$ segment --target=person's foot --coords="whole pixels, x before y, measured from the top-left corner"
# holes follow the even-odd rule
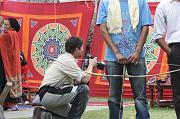
[[[19,109],[17,105],[15,105],[13,106],[6,110],[11,111],[18,111]]]
[[[9,109],[9,107],[3,106],[3,110],[5,111]]]

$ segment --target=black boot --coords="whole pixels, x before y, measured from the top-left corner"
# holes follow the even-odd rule
[[[123,116],[122,112],[123,114],[123,110],[122,105],[120,109],[120,104],[119,104],[112,102],[108,101],[109,111],[109,119],[122,119],[122,114]]]

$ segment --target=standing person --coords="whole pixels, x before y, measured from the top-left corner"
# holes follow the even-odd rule
[[[106,66],[106,75],[123,75],[123,68],[124,64],[127,68],[127,71],[129,75],[137,76],[146,74],[145,58],[144,49],[143,47],[147,37],[148,33],[149,27],[152,23],[152,19],[150,11],[146,0],[101,0],[99,6],[97,20],[95,24],[100,25],[100,29],[101,35],[107,45],[105,54]],[[149,119],[150,117],[148,110],[148,106],[146,94],[146,77],[142,78],[129,78],[134,98],[136,113],[136,119]],[[109,97],[108,102],[109,110],[110,116],[109,114],[109,119],[122,119],[122,114],[123,108],[120,104],[121,100],[123,80],[122,77],[108,77],[109,81]]]
[[[14,111],[18,110],[18,106],[17,108],[16,103],[18,103],[18,98],[22,95],[21,76],[20,56],[19,38],[17,32],[19,31],[20,27],[16,19],[12,18],[7,18],[9,19],[5,20],[5,26],[7,26],[7,24],[11,26],[10,29],[6,29],[5,27],[5,31],[1,34],[0,35],[0,55],[1,72],[0,74],[2,78],[1,78],[0,82],[1,86],[1,93],[7,81],[9,81],[13,83],[13,85],[10,92],[7,97],[4,103],[4,109],[7,109],[12,108],[10,109]]]
[[[28,77],[27,75],[28,71],[27,62],[25,58],[24,54],[21,50],[20,55],[20,62],[21,66],[22,82],[22,88],[27,88],[28,83],[27,79],[28,81]],[[13,18],[8,18],[8,19],[4,21],[4,30],[12,30],[18,32],[19,32],[20,28],[20,26],[17,20]],[[23,91],[22,93],[22,97],[21,97],[25,104],[28,104],[29,102],[27,98],[27,96]],[[21,101],[21,99],[18,100]]]
[[[66,41],[65,45],[65,49],[66,53],[65,54],[61,54],[53,63],[47,71],[40,87],[41,87],[38,92],[40,99],[41,104],[49,111],[50,111],[60,116],[67,117],[67,119],[80,119],[86,107],[86,105],[88,101],[89,88],[86,84],[90,79],[91,75],[84,72],[78,67],[77,62],[76,62],[79,57],[81,57],[83,50],[83,41],[78,37],[71,37]],[[89,60],[89,65],[86,71],[88,72],[92,72],[93,67],[95,67],[97,63],[97,59],[93,59]]]
[[[24,90],[27,89],[29,84],[28,79],[28,67],[27,62],[25,58],[24,54],[21,50],[20,55],[21,67],[22,81],[22,89]],[[21,98],[20,100],[25,104],[29,104],[29,101],[25,92],[23,90]]]
[[[154,38],[153,38],[159,45],[167,54],[168,59],[169,69],[171,71],[178,69],[180,69],[180,20],[180,0],[162,0],[158,5],[156,9],[155,15],[154,28]],[[171,77],[171,81],[173,96],[175,108],[177,119],[180,119],[180,79],[179,81],[180,75],[180,71],[169,74]],[[167,40],[165,42],[165,38],[166,36]],[[175,65],[170,65],[173,64]]]

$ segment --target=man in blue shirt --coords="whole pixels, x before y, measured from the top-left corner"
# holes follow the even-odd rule
[[[152,17],[146,0],[101,0],[99,6],[96,24],[100,26],[101,37],[105,40],[107,46],[106,47],[105,57],[106,63],[106,75],[123,75],[123,68],[124,64],[127,68],[127,71],[129,75],[137,76],[146,74],[145,56],[145,52],[143,47],[145,43],[148,34],[149,26],[152,25]],[[146,94],[146,77],[138,78],[132,77],[129,78],[134,97],[135,106],[136,110],[136,119],[151,119],[148,111],[148,106]],[[109,114],[109,119],[122,119],[122,105],[120,105],[121,99],[122,89],[122,85],[123,81],[122,77],[115,77],[111,76],[113,77],[108,77],[109,81],[109,97],[108,102],[109,110],[110,116]]]

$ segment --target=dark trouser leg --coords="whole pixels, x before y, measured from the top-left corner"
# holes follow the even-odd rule
[[[68,115],[67,119],[80,119],[82,115],[86,108],[87,103],[89,98],[89,87],[86,85],[79,85],[76,91],[77,93],[76,97],[75,98],[71,104],[72,104],[72,106],[68,114]]]
[[[116,103],[108,101],[109,111],[110,114],[109,119],[122,119],[122,114],[123,116],[122,112],[123,114],[123,110],[122,105],[120,109],[120,103]]]
[[[21,96],[23,101],[28,101],[27,96],[24,92],[22,92],[22,96]]]
[[[136,119],[150,119],[150,115],[149,115],[147,99],[146,94],[146,78],[130,78],[131,87],[133,92],[135,104],[136,112]],[[146,73],[146,68],[144,63],[145,61],[144,59],[140,59],[140,62],[142,62],[135,65],[133,64],[128,64],[127,66],[128,74],[135,76],[145,75]]]
[[[122,119],[123,105],[120,105],[121,100],[122,88],[122,77],[108,77],[109,81],[109,97],[108,101],[109,111],[109,119]],[[111,75],[122,75],[123,69],[123,65],[118,64],[120,63],[114,62],[107,62],[106,65],[106,74]]]
[[[180,71],[176,72],[170,74],[171,76],[171,82],[173,94],[173,96],[175,108],[177,119],[180,119]],[[173,46],[171,47],[172,51],[172,53],[171,53],[169,57],[168,55],[168,63],[170,64],[169,67],[170,71],[177,70],[175,69],[180,69],[180,46],[179,47],[177,46]],[[171,65],[171,64],[175,64],[176,65]],[[177,66],[178,64],[179,66]]]

